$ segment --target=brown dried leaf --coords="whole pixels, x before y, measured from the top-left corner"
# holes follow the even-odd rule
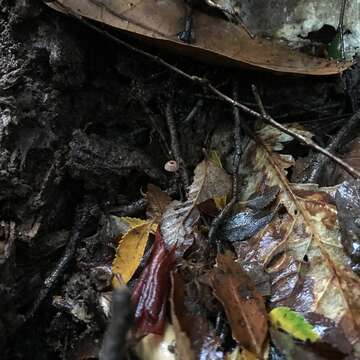
[[[147,189],[146,197],[148,201],[147,212],[147,217],[154,219],[159,222],[164,212],[166,207],[170,204],[171,200],[170,196],[165,192],[158,187],[152,184],[148,184]]]
[[[265,186],[279,186],[280,190],[277,206],[281,210],[271,223],[247,242],[237,246],[237,253],[243,263],[258,262],[267,268],[272,277],[272,293],[271,300],[276,306],[283,305],[300,312],[315,312],[330,318],[343,329],[349,340],[354,344],[359,342],[360,312],[360,281],[349,267],[349,259],[345,253],[341,243],[336,209],[333,198],[336,188],[320,189],[316,185],[290,184],[286,177],[286,171],[293,163],[293,158],[274,151],[282,148],[282,143],[289,141],[289,137],[272,128],[266,127],[258,133],[257,143],[250,144],[247,150],[247,168],[254,172],[249,176],[243,195],[245,199]]]
[[[214,294],[223,305],[229,322],[231,327],[233,336],[236,341],[246,349],[257,354],[261,358],[263,351],[263,346],[267,336],[267,314],[264,301],[261,295],[256,289],[255,285],[251,279],[239,263],[235,262],[230,252],[217,256],[217,262],[212,274],[211,281],[214,290]]]
[[[254,67],[287,73],[321,75],[338,74],[348,67],[350,63],[341,64],[336,62],[306,55],[275,42],[259,38],[251,39],[247,33],[241,26],[216,17],[197,11],[193,13],[196,35],[196,42],[190,45],[182,42],[178,39],[178,33],[183,30],[185,14],[185,7],[182,0],[163,1],[153,0],[134,0],[130,2],[114,0],[59,0],[59,2],[84,16],[145,38],[160,46],[169,48],[180,52],[184,55],[188,55],[209,61],[233,64],[250,67]],[[48,5],[60,11],[64,11],[62,7],[47,1]]]
[[[193,183],[190,188],[188,198],[193,200],[196,205],[200,204],[210,199],[224,196],[230,193],[232,181],[230,176],[226,172],[226,171],[211,160],[206,159],[199,164],[195,169],[194,174],[194,179]]]

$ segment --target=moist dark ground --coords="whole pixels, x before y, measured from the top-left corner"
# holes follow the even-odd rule
[[[0,359],[90,359],[96,357],[106,323],[98,306],[98,297],[108,284],[99,284],[93,269],[110,264],[115,252],[107,215],[140,198],[147,183],[151,182],[165,189],[175,185],[174,176],[162,170],[165,163],[171,158],[167,152],[170,141],[164,117],[164,105],[173,97],[175,116],[185,162],[190,172],[203,156],[202,148],[209,148],[211,142],[217,142],[223,156],[232,151],[232,112],[228,105],[210,96],[202,88],[176,76],[168,70],[118,45],[74,20],[54,12],[37,0],[0,0],[0,285]],[[358,71],[355,67],[343,77],[319,78],[288,77],[237,69],[224,69],[172,56],[119,32],[114,34],[152,52],[160,54],[170,62],[191,73],[207,77],[223,91],[231,94],[231,80],[238,79],[240,87],[240,100],[254,105],[249,84],[257,83],[270,113],[282,121],[299,121],[309,125],[321,144],[327,144],[330,135],[345,123],[348,115],[359,108],[359,94],[357,87]],[[24,322],[24,317],[31,308],[46,277],[61,257],[73,226],[76,207],[86,199],[99,208],[90,217],[80,236],[75,257],[34,316]],[[183,120],[200,97],[204,103],[198,115],[188,123]],[[70,313],[75,305],[84,312],[77,317]],[[164,134],[165,145],[153,123]],[[306,155],[308,150],[299,147],[299,155]]]

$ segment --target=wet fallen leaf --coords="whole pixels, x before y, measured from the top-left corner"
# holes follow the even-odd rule
[[[153,223],[151,221],[143,222],[142,220],[139,224],[131,228],[121,239],[117,248],[115,258],[112,265],[112,272],[121,276],[122,281],[126,284],[132,277],[139,265],[143,256]],[[114,288],[119,286],[118,281],[114,278],[113,283]]]
[[[349,260],[340,241],[340,232],[338,224],[338,213],[334,203],[335,188],[319,188],[313,184],[290,184],[286,177],[287,169],[294,164],[293,157],[277,152],[283,148],[283,144],[290,141],[291,137],[283,134],[272,128],[264,127],[257,135],[257,141],[248,146],[246,158],[246,166],[250,173],[243,189],[242,195],[245,200],[265,186],[279,186],[280,190],[276,205],[280,211],[269,224],[247,242],[239,243],[236,249],[242,264],[257,262],[263,265],[272,276],[272,294],[270,299],[273,306],[287,306],[301,313],[315,312],[331,319],[342,328],[348,339],[353,345],[358,346],[359,342],[360,310],[360,282],[349,266]],[[302,132],[308,137],[312,134]]]
[[[168,291],[170,284],[170,273],[174,264],[174,253],[175,247],[167,249],[158,229],[152,249],[151,255],[147,264],[136,284],[133,290],[132,298],[135,308],[135,326],[139,336],[150,333],[161,335],[164,331],[166,314],[166,307]]]
[[[163,1],[151,0],[137,0],[130,2],[126,1],[108,0],[97,1],[93,0],[58,0],[59,3],[68,7],[81,15],[137,35],[160,46],[179,51],[183,55],[188,55],[209,61],[218,62],[265,69],[287,73],[319,75],[337,74],[349,67],[351,63],[342,64],[337,62],[310,56],[291,49],[279,43],[257,37],[253,40],[243,27],[220,18],[211,16],[205,13],[194,11],[193,18],[196,34],[196,42],[192,44],[185,44],[179,40],[178,35],[184,28],[185,8],[182,0]],[[62,6],[52,2],[47,2],[48,5],[60,11],[66,12]]]
[[[325,360],[324,358],[312,352],[308,346],[304,346],[289,335],[278,330],[271,328],[270,331],[271,339],[275,346],[281,353],[285,359],[294,360],[305,360],[303,359],[312,360],[318,360],[322,359]]]
[[[253,210],[262,210],[266,208],[272,203],[276,200],[277,196],[279,193],[279,187],[277,186],[273,186],[271,187],[265,187],[264,191],[261,193],[255,193],[250,196],[246,202],[246,206]]]
[[[243,269],[240,264],[235,262],[232,254],[228,252],[223,255],[218,255],[216,265],[211,276],[211,282],[214,290],[214,294],[223,305],[229,322],[231,327],[233,338],[242,346],[246,349],[262,357],[264,343],[267,336],[267,315],[263,298],[248,275]]]
[[[260,230],[270,223],[274,216],[275,215],[273,211],[258,211],[246,210],[235,215],[226,220],[226,221],[222,227],[222,235],[224,239],[230,242],[234,242],[241,241],[250,237],[256,234]]]
[[[306,359],[313,360],[340,360],[342,359],[353,360],[356,358],[348,351],[342,351],[332,343],[323,342],[322,339],[314,343],[304,342],[297,340],[288,334],[274,328],[270,328],[271,339],[277,350],[283,355],[282,358],[293,360],[302,360]]]
[[[338,215],[338,219],[341,231],[341,240],[345,250],[352,260],[352,268],[355,273],[360,274],[360,181],[353,180],[349,182],[344,182],[338,187],[335,198]]]
[[[182,255],[193,242],[195,234],[193,228],[199,217],[199,212],[196,206],[210,199],[227,195],[231,190],[231,178],[225,171],[210,160],[204,160],[195,168],[194,175],[194,179],[189,189],[188,198],[186,202],[174,201],[167,207],[163,216],[162,221],[160,226],[162,235],[167,246],[169,247],[177,245],[177,255]]]
[[[256,262],[251,262],[249,263],[243,264],[244,269],[251,278],[260,294],[264,297],[266,296],[270,296],[271,294],[271,290],[270,275],[264,270],[263,266],[262,266]]]
[[[277,307],[272,310],[269,315],[272,325],[279,328],[283,330],[294,337],[300,340],[305,341],[309,340],[309,341],[313,342],[317,341],[320,337],[315,331],[311,324],[306,321],[302,315],[293,311],[287,307]]]
[[[342,329],[335,325],[333,321],[319,314],[310,312],[305,315],[306,320],[310,322],[314,329],[322,338],[315,343],[307,344],[313,351],[321,355],[327,359],[339,359],[344,358],[351,359],[352,347],[350,343],[347,339]]]

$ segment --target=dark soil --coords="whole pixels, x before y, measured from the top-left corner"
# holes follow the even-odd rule
[[[108,269],[114,256],[113,231],[108,213],[120,214],[126,212],[124,206],[141,198],[141,192],[149,181],[165,189],[176,188],[176,179],[162,169],[170,157],[168,151],[170,141],[164,118],[164,108],[170,97],[174,98],[176,120],[184,157],[190,172],[203,156],[202,149],[215,142],[221,145],[223,156],[232,151],[231,133],[232,123],[231,107],[211,97],[201,88],[177,77],[168,70],[117,45],[74,20],[54,12],[38,0],[0,0],[0,202],[1,206],[0,233],[0,349],[1,359],[96,359],[106,323],[98,302],[100,294],[110,288]],[[220,69],[163,53],[166,59],[189,72],[208,77],[226,93],[231,89],[230,79],[239,78],[241,101],[253,103],[249,84],[257,82],[270,113],[283,121],[308,121],[321,143],[326,144],[330,135],[346,121],[347,115],[359,107],[358,70],[353,68],[347,74],[344,81],[336,77],[324,79],[292,78],[235,69]],[[89,215],[78,231],[75,258],[71,259],[38,308],[34,308],[45,279],[56,266],[73,232],[78,206]],[[198,115],[188,123],[183,121],[198,99],[204,97],[204,103]],[[160,51],[129,37],[132,43],[156,53]],[[144,208],[141,204],[131,211],[140,215]],[[321,121],[328,116],[334,116],[332,121]],[[114,33],[126,40],[127,35]],[[302,156],[309,152],[302,149]]]

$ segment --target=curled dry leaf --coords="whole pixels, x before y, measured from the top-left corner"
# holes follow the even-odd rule
[[[211,276],[211,282],[214,290],[214,294],[223,305],[229,322],[231,327],[233,337],[238,343],[246,349],[256,354],[261,358],[263,353],[263,348],[267,335],[268,326],[267,325],[267,314],[263,298],[257,290],[255,285],[247,273],[245,272],[240,264],[235,262],[232,254],[228,252],[223,255],[218,255],[216,265]]]
[[[247,242],[240,243],[237,247],[237,252],[242,263],[258,262],[264,266],[272,277],[272,294],[270,299],[274,306],[287,306],[302,313],[315,312],[331,319],[342,328],[350,342],[355,345],[359,343],[360,309],[360,282],[349,266],[349,260],[341,244],[337,210],[334,203],[335,188],[319,188],[315,185],[290,184],[286,177],[286,171],[294,162],[292,157],[277,153],[275,150],[281,150],[283,142],[288,142],[290,138],[270,127],[264,127],[257,135],[257,142],[250,143],[247,152],[246,167],[252,172],[242,193],[245,199],[265,186],[279,186],[280,190],[277,201],[277,206],[281,210],[267,226]]]
[[[337,74],[349,67],[351,63],[341,64],[337,62],[306,55],[275,42],[257,37],[253,40],[243,27],[220,18],[211,16],[194,10],[193,19],[196,31],[196,42],[192,44],[185,44],[179,40],[178,35],[183,30],[185,14],[185,8],[183,0],[160,1],[154,0],[135,0],[130,2],[114,0],[100,1],[96,0],[57,0],[57,1],[83,16],[135,34],[156,44],[203,60],[253,67],[288,73],[319,75]],[[52,2],[47,2],[48,5],[60,11],[65,11],[62,7]]]
[[[199,217],[199,212],[196,206],[210,199],[227,195],[231,190],[231,179],[224,169],[220,168],[212,160],[204,160],[195,168],[194,175],[194,179],[189,189],[187,202],[173,201],[166,209],[160,226],[162,235],[167,246],[177,246],[177,254],[182,255],[193,242],[195,234],[193,228]]]
[[[119,274],[122,280],[125,284],[129,281],[135,272],[139,265],[143,256],[152,226],[152,222],[148,221],[146,222],[140,222],[140,224],[130,229],[121,239],[117,248],[115,257],[112,266],[112,270],[113,274]],[[119,283],[114,278],[113,283],[113,287],[118,287]]]

